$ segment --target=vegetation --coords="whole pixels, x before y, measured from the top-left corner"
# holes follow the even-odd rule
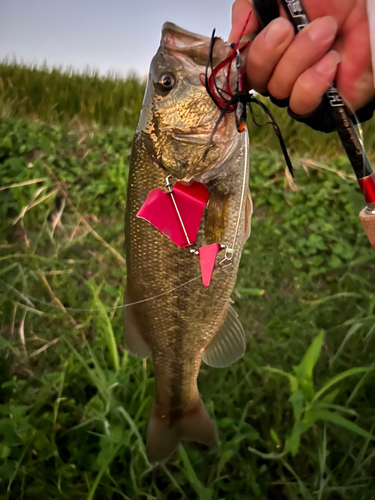
[[[357,500],[373,498],[375,489],[374,437],[375,415],[374,385],[375,311],[375,259],[357,218],[363,202],[346,160],[324,137],[313,143],[314,157],[308,151],[310,133],[298,124],[291,138],[288,122],[279,123],[294,150],[295,182],[284,176],[285,165],[278,149],[274,149],[267,128],[254,132],[250,180],[255,208],[251,238],[246,243],[233,299],[247,335],[247,355],[229,369],[217,370],[202,365],[199,382],[202,398],[219,431],[221,445],[211,451],[193,443],[184,444],[166,466],[151,469],[146,460],[143,440],[152,403],[154,382],[152,364],[128,357],[122,343],[122,299],[126,277],[123,253],[123,222],[129,158],[135,123],[115,123],[117,111],[109,111],[105,119],[82,114],[72,130],[70,119],[48,115],[48,105],[37,107],[36,106],[0,120],[0,422],[0,499],[11,499],[204,499]],[[0,97],[11,115],[21,110],[20,95],[8,98],[4,89]],[[37,73],[19,69],[18,81],[38,80]],[[68,77],[55,74],[54,89],[63,88]],[[90,79],[72,77],[71,93]],[[40,83],[49,77],[46,71],[40,73]],[[33,95],[25,83],[24,97]],[[37,116],[50,125],[29,119]],[[81,110],[89,107],[82,96]],[[3,86],[5,81],[5,65],[1,70]]]
[[[130,76],[125,80],[114,74],[104,78],[95,72],[81,74],[72,70],[64,72],[54,69],[20,66],[15,63],[10,64],[2,63],[0,67],[0,107],[2,116],[25,117],[48,123],[56,123],[65,124],[78,129],[83,125],[92,127],[98,125],[136,128],[145,86],[136,76]]]

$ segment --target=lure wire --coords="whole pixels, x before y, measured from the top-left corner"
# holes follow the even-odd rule
[[[238,211],[237,221],[233,238],[232,247],[225,249],[225,255],[223,260],[218,264],[221,265],[226,261],[232,262],[235,250],[242,213],[244,201],[246,196],[246,189],[249,167],[248,169],[249,147],[249,138],[246,134],[245,140],[244,151],[243,155],[244,159],[244,163],[243,178],[239,210]]]

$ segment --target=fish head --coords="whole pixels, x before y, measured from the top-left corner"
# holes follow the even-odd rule
[[[146,144],[156,164],[180,181],[200,180],[210,177],[210,173],[223,165],[235,148],[238,135],[235,124],[234,113],[227,113],[222,120],[211,142],[210,137],[214,126],[220,115],[220,110],[210,97],[204,85],[204,77],[211,39],[184,30],[171,23],[167,23],[163,26],[160,46],[152,61],[138,128],[147,138]],[[214,46],[213,57],[214,67],[233,53],[230,45],[218,39]],[[235,69],[233,66],[231,86],[234,91],[235,85]],[[225,76],[219,74],[218,77],[222,84]]]

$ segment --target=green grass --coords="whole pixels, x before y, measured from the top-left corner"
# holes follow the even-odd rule
[[[181,447],[165,467],[150,469],[145,456],[144,438],[152,402],[154,384],[152,364],[130,358],[122,346],[122,297],[126,278],[123,254],[123,217],[133,128],[105,128],[103,123],[73,131],[62,121],[47,125],[19,118],[2,118],[0,126],[0,499],[163,499],[366,500],[374,497],[375,483],[374,441],[375,429],[374,357],[375,259],[357,218],[363,202],[346,160],[323,139],[312,147],[320,156],[308,155],[308,142],[294,158],[296,190],[285,181],[283,159],[264,138],[256,136],[252,146],[250,183],[255,207],[252,235],[245,245],[233,299],[247,335],[247,354],[229,369],[218,370],[202,365],[199,382],[202,398],[219,431],[221,445],[211,451],[191,442]],[[298,125],[294,137],[307,133]]]
[[[232,498],[329,499],[370,498],[374,487],[372,431],[375,421],[373,386],[374,312],[374,258],[356,217],[361,199],[343,158],[321,166],[297,168],[298,191],[290,192],[284,181],[284,166],[279,154],[252,151],[251,186],[256,204],[252,236],[246,245],[233,299],[247,333],[248,347],[246,356],[227,371],[202,367],[199,383],[203,399],[220,432],[221,446],[210,451],[189,443],[164,467],[152,471],[146,461],[143,441],[153,394],[152,366],[130,358],[122,347],[122,294],[125,280],[123,258],[123,221],[127,173],[132,132],[126,128],[75,134],[60,126],[49,127],[12,118],[0,122],[1,186],[39,181],[1,191],[0,305],[1,357],[0,493],[5,498],[172,498]],[[62,206],[61,225],[51,228]],[[13,227],[24,207],[30,207]]]
[[[0,102],[1,116],[8,116],[29,118],[48,123],[55,123],[68,124],[72,127],[77,128],[84,126],[119,126],[135,128],[137,124],[139,111],[141,106],[145,85],[138,77],[130,75],[126,80],[115,75],[104,77],[95,72],[80,73],[73,70],[65,70],[20,66],[15,63],[3,62],[0,66]]]

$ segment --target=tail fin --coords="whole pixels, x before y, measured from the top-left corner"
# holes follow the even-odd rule
[[[174,452],[182,440],[195,441],[210,447],[214,446],[217,441],[216,433],[211,420],[201,400],[199,400],[194,407],[185,412],[181,412],[181,416],[161,418],[158,413],[154,408],[149,424],[147,434],[147,454],[150,464],[154,465],[165,462]]]

